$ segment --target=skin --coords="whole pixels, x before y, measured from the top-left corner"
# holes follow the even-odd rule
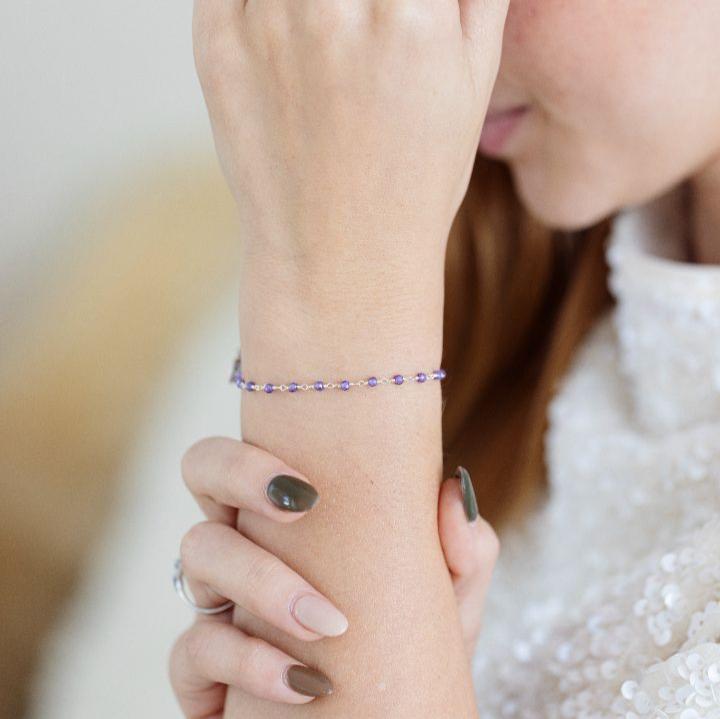
[[[698,262],[720,262],[720,84],[716,68],[720,67],[720,5],[714,0],[512,0],[504,29],[502,59],[490,102],[490,113],[521,105],[528,110],[513,136],[493,157],[509,163],[521,198],[530,211],[549,226],[571,230],[585,227],[627,206],[645,202],[682,183],[689,187],[691,202],[689,257]],[[314,259],[314,277],[327,291],[309,296],[313,306],[324,312],[337,297],[334,276],[311,246],[310,237],[320,244],[338,228],[353,242],[333,245],[333,252],[356,259],[367,235],[392,233],[399,243],[371,248],[385,257],[387,272],[373,268],[372,277],[344,273],[345,286],[369,288],[361,301],[371,309],[370,294],[411,283],[433,288],[435,281],[427,270],[465,186],[468,170],[461,147],[473,133],[467,112],[456,112],[460,141],[436,140],[447,152],[439,157],[421,147],[420,135],[446,122],[423,105],[420,79],[405,85],[391,104],[396,122],[383,120],[376,101],[362,107],[360,126],[341,104],[332,124],[347,129],[342,155],[351,158],[347,183],[329,160],[333,153],[322,143],[320,155],[302,154],[312,145],[291,135],[306,173],[314,174],[322,191],[315,195],[299,189],[285,159],[284,172],[270,180],[261,173],[258,193],[242,185],[235,155],[242,139],[228,117],[235,118],[232,110],[212,113],[220,154],[231,185],[246,216],[253,219],[257,236],[285,237],[284,244],[254,243],[250,256],[271,257],[282,269],[280,281],[297,278],[287,257]],[[229,659],[228,646],[244,639],[226,620],[201,620],[177,643],[172,675],[187,716],[221,715],[226,683],[277,701],[298,702],[297,696],[272,694],[273,682],[257,682],[249,689],[247,673]],[[444,557],[451,570],[466,649],[472,651],[479,626],[479,615],[497,552],[497,540],[482,522],[473,529],[463,517],[457,481],[446,479],[439,494],[438,526]],[[197,453],[185,465],[187,482],[211,518],[230,526],[236,521],[235,507],[249,506],[253,512],[269,512],[261,499],[268,466],[251,464],[234,485],[222,469],[200,471]],[[346,191],[360,192],[369,206],[383,210],[358,222],[366,232],[356,233],[345,212],[350,205]],[[413,112],[421,132],[410,162],[396,147],[405,147],[394,133]],[[393,246],[403,246],[402,237],[412,238],[416,252],[425,258],[406,275],[393,261]],[[387,186],[370,166],[374,183],[366,183],[368,156],[384,155],[399,172]],[[280,227],[270,224],[273,210],[261,197],[280,194],[294,214]],[[204,581],[221,587],[229,567],[218,566]],[[313,111],[305,120],[322,134],[333,135]],[[192,584],[205,604],[220,601],[200,583]],[[225,633],[214,640],[202,634],[209,625],[224,625]],[[196,532],[196,553],[211,545],[208,533]],[[250,505],[234,496],[242,485],[255,501]],[[220,451],[206,446],[206,466]],[[320,102],[306,86],[307,107]],[[365,104],[373,94],[365,85],[359,95]],[[409,210],[404,200],[411,195],[421,199]],[[485,117],[483,102],[477,102],[477,122]],[[433,337],[437,324],[416,331]],[[449,83],[441,92],[455,95],[459,88]],[[495,15],[487,19],[485,27],[498,29]],[[390,348],[380,340],[380,357]],[[287,630],[287,616],[275,618]],[[492,77],[491,62],[486,62],[487,77]],[[221,592],[242,604],[244,598]],[[274,516],[276,521],[289,522],[288,516]],[[211,487],[200,488],[200,475]],[[428,165],[441,171],[421,172]],[[279,461],[266,454],[263,462]],[[401,302],[411,296],[401,290]]]
[[[196,61],[222,166],[238,206],[243,230],[239,309],[240,344],[246,376],[279,382],[300,372],[332,380],[340,369],[349,378],[438,368],[442,356],[443,262],[448,230],[466,188],[499,61],[507,0],[370,0],[343,4],[332,0],[197,0],[194,26]],[[225,717],[279,718],[304,715],[370,719],[449,715],[470,719],[477,716],[461,616],[439,533],[438,505],[442,478],[441,394],[439,382],[369,391],[309,393],[304,396],[245,394],[241,405],[244,442],[274,455],[310,479],[324,500],[300,521],[282,525],[242,508],[235,523],[243,537],[290,566],[342,610],[350,623],[347,633],[309,643],[269,623],[258,607],[240,602],[233,613],[234,626],[256,642],[239,672],[278,688],[282,673],[266,663],[259,640],[330,676],[336,691],[309,707],[269,702],[253,687],[232,682],[225,699]],[[254,559],[244,573],[250,581],[276,576],[276,570]],[[191,561],[205,544],[191,541],[188,562],[197,572],[208,563]],[[277,606],[290,606],[294,598],[286,593]],[[205,643],[197,642],[190,654],[197,656]]]
[[[323,636],[308,630],[287,612],[287,602],[276,602],[279,584],[285,587],[283,597],[309,593],[323,595],[270,554],[261,558],[273,568],[266,571],[273,579],[248,582],[248,567],[258,562],[259,548],[244,540],[234,529],[239,508],[283,524],[301,521],[307,513],[282,511],[267,498],[268,479],[280,474],[309,479],[260,448],[229,438],[214,437],[199,441],[186,452],[181,465],[184,482],[209,520],[194,526],[183,538],[181,549],[184,570],[195,599],[201,606],[218,606],[229,596],[235,603],[261,613],[267,622],[304,641],[318,641]],[[300,695],[276,680],[286,666],[298,663],[296,659],[259,640],[247,636],[232,626],[230,612],[215,616],[201,616],[176,642],[171,659],[171,679],[185,716],[196,718],[220,715],[225,705],[226,685],[232,685],[271,701],[299,704],[311,702],[313,698]],[[466,511],[459,478],[446,478],[439,493],[438,528],[445,558],[452,578],[468,658],[472,656],[481,625],[482,608],[499,550],[498,539],[491,526],[480,516],[470,521]],[[252,664],[246,658],[255,653]]]
[[[510,5],[499,75],[493,93],[491,108],[529,104],[530,113],[498,157],[510,165],[519,194],[530,211],[550,226],[571,229],[587,226],[627,206],[648,201],[683,181],[691,182],[697,193],[695,224],[698,245],[715,244],[720,216],[717,199],[720,195],[720,86],[717,69],[720,65],[720,5],[712,0],[636,0],[628,3],[621,0],[513,0]]]

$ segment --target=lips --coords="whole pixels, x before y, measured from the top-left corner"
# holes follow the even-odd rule
[[[530,108],[525,104],[524,106],[517,106],[503,110],[489,110],[484,123],[479,143],[479,149],[484,153],[490,155],[496,155],[500,154]]]

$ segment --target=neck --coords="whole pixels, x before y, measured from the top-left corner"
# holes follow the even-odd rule
[[[691,194],[692,198],[691,205],[692,251],[693,257],[697,262],[709,264],[720,264],[720,153],[712,161],[703,167],[690,181]]]

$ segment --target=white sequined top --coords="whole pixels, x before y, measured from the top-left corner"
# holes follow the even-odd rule
[[[547,451],[551,492],[546,506],[523,525],[505,532],[473,668],[481,719],[627,718],[720,719],[720,267],[689,264],[681,260],[684,219],[679,189],[653,202],[624,211],[615,221],[608,247],[611,289],[618,302],[610,317],[604,318],[586,340],[551,407]]]

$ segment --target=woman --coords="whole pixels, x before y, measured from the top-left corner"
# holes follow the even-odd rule
[[[184,477],[209,518],[183,538],[182,565],[199,607],[220,607],[228,596],[236,610],[201,619],[176,643],[170,672],[186,716],[491,717],[720,717],[720,529],[718,525],[720,273],[712,265],[720,256],[720,42],[720,6],[714,0],[615,2],[536,0],[466,0],[233,2],[197,0],[196,55],[222,165],[245,224],[240,306],[241,388],[260,381],[268,390],[242,393],[243,443],[217,438],[196,444],[184,458]],[[459,462],[471,468],[484,517],[503,529],[503,553],[485,617],[480,615],[497,551],[496,535],[478,514],[467,469],[439,484]],[[313,382],[364,378],[399,373],[398,387],[313,391]],[[440,365],[448,368],[442,457],[440,382],[417,380]],[[606,301],[603,253],[607,241],[615,324],[601,317]],[[551,407],[546,456],[550,492],[543,493],[543,435],[549,400],[565,378]],[[290,380],[308,384],[308,392],[286,393]],[[466,651],[474,660],[474,697]]]

